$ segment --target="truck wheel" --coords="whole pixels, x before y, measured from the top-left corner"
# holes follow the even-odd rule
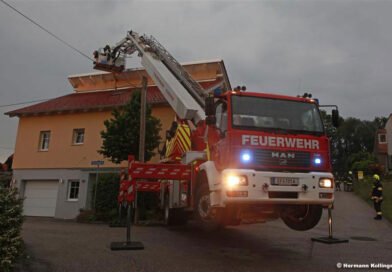
[[[184,225],[187,223],[188,219],[188,214],[181,209],[174,209],[169,207],[169,199],[168,194],[165,194],[164,211],[164,219],[165,225],[169,226]]]
[[[289,228],[300,231],[303,231],[311,229],[317,225],[320,220],[322,213],[322,206],[318,205],[292,205],[286,210],[284,215],[281,217],[284,222]]]
[[[203,230],[208,231],[213,231],[221,227],[221,225],[218,219],[218,214],[212,215],[212,211],[210,203],[210,194],[208,184],[205,177],[201,176],[202,180],[198,183],[199,187],[196,192],[195,201],[194,211],[195,219],[197,223]]]

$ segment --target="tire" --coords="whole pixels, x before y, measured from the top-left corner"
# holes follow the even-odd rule
[[[286,214],[281,217],[285,224],[290,228],[299,231],[304,231],[309,230],[316,226],[320,220],[322,213],[322,206],[318,205],[292,205],[286,212]]]
[[[202,229],[206,231],[213,231],[218,229],[222,226],[220,223],[219,216],[220,212],[219,211],[214,215],[212,215],[212,210],[210,204],[210,193],[205,173],[202,172],[198,179],[198,184],[199,188],[196,190],[194,210],[194,217],[196,221],[198,226]]]
[[[169,199],[168,194],[165,194],[164,204],[164,221],[165,225],[169,226],[173,226],[184,225],[187,223],[188,219],[188,214],[181,209],[174,209],[169,207]]]

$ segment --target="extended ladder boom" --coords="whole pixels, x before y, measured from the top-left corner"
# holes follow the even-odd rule
[[[137,51],[141,58],[141,62],[144,68],[160,90],[163,95],[179,117],[185,120],[190,120],[197,124],[201,120],[205,119],[204,102],[205,91],[154,37],[140,36],[135,32],[130,31],[125,38],[112,48],[107,47],[101,52],[95,51],[95,69],[110,71],[120,71],[124,69],[126,56],[131,55]]]

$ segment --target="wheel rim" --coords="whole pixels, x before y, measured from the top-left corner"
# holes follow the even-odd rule
[[[289,216],[290,219],[297,222],[301,222],[302,221],[309,215],[310,211],[310,206],[308,205],[304,205],[306,206],[302,206],[300,211],[297,210],[295,214],[291,216]]]
[[[198,211],[201,219],[205,221],[208,221],[210,218],[211,207],[210,202],[210,198],[208,194],[207,195],[203,195],[200,199],[198,205]]]

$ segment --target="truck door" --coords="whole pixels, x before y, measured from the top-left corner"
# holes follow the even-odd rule
[[[211,152],[211,159],[215,161],[217,168],[222,168],[228,158],[227,157],[228,150],[227,149],[227,141],[226,137],[227,129],[228,118],[227,111],[227,103],[224,101],[217,103],[216,110],[216,121],[214,133],[214,139],[209,143],[212,143],[210,148]]]

